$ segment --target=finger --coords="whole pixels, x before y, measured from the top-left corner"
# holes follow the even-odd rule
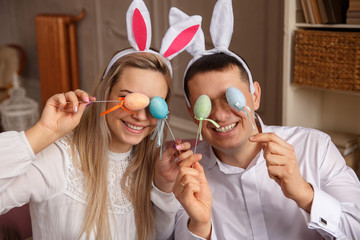
[[[183,151],[189,150],[191,148],[191,144],[189,142],[177,143],[179,142],[175,143],[178,145],[175,146],[178,151],[182,150]]]
[[[291,176],[294,172],[294,171],[291,167],[277,166],[269,166],[268,169],[269,174],[274,177],[273,178],[280,178],[278,179],[283,180],[285,179],[289,177],[287,176]]]
[[[192,155],[181,161],[179,164],[180,167],[190,167],[196,162],[200,161],[202,157],[202,155],[200,154],[192,154]]]
[[[282,156],[281,156],[272,155],[267,158],[266,159],[266,163],[267,167],[272,166],[285,166],[289,165],[289,163],[288,159]]]
[[[198,192],[200,189],[200,184],[198,178],[197,180],[197,175],[195,176],[188,174],[186,174],[181,180],[179,184],[179,186],[185,189],[188,187],[194,190],[193,192]]]
[[[188,150],[186,151],[181,153],[178,157],[180,161],[182,161],[192,156],[193,155],[194,155],[193,151],[192,150]]]
[[[199,181],[193,181],[188,183],[187,183],[184,188],[183,191],[185,195],[194,195],[194,193],[196,193],[200,191],[200,185]]]
[[[290,150],[294,149],[293,148],[293,146],[278,136],[274,133],[259,133],[249,137],[249,140],[253,142],[258,142],[267,143],[272,142],[277,143],[286,148]]]
[[[293,147],[293,146],[290,145],[290,147],[286,147],[277,143],[271,142],[268,142],[264,148],[264,151],[268,152],[274,155],[286,156],[289,159],[295,159],[296,157],[295,151]]]
[[[198,177],[199,175],[199,171],[193,168],[187,167],[180,167],[179,170],[177,177],[175,181],[177,183],[178,183],[182,182],[184,177],[188,175],[189,176]]]
[[[66,104],[67,104],[66,101],[64,93],[59,93],[54,95],[48,99],[46,105],[48,106],[52,105],[61,110],[65,108]]]
[[[281,179],[280,178],[276,176],[271,174],[271,173],[268,172],[269,177],[274,180],[274,181],[280,185],[281,185]]]
[[[196,170],[198,173],[199,177],[201,176],[205,177],[204,171],[202,166],[199,162],[195,162],[192,166],[192,168]]]
[[[89,97],[88,93],[80,89],[78,89],[74,91],[78,99],[79,99],[83,102],[85,103],[89,103],[90,100]]]
[[[279,179],[277,175],[275,174],[278,173],[278,169],[281,167],[277,166],[268,166],[267,168],[268,174],[271,179],[275,180]]]
[[[181,194],[188,183],[193,182],[197,182],[198,173],[196,170],[188,168],[183,168],[181,169],[180,169],[173,187],[173,191],[175,195],[177,194]]]
[[[177,151],[174,147],[170,146],[164,151],[163,152],[162,157],[163,155],[162,159],[167,159],[169,158],[176,153],[177,153]]]
[[[192,168],[188,167],[181,167],[180,166],[179,171],[175,180],[174,187],[180,185],[183,181],[184,176],[188,175],[191,176],[198,177],[199,172],[196,170]]]
[[[78,112],[81,117],[82,115],[83,114],[85,110],[88,105],[89,104],[83,103],[81,104],[79,104],[78,108],[78,110],[77,114]]]
[[[64,93],[65,97],[68,102],[70,102],[69,105],[70,106],[71,104],[73,112],[75,112],[75,114],[78,110],[79,101],[77,96],[74,91],[71,91]]]
[[[184,199],[183,197],[184,193],[186,195],[189,193],[193,195],[195,193],[200,191],[200,184],[198,180],[194,177],[188,176],[186,175],[178,184],[174,185],[173,192],[177,198],[181,198]],[[186,176],[186,180],[185,178]]]

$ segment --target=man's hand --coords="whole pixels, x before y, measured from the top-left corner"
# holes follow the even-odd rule
[[[180,168],[173,190],[176,197],[189,215],[190,221],[188,226],[190,231],[196,235],[204,238],[209,239],[211,235],[211,217],[212,195],[205,176],[202,166],[197,162],[203,157],[199,154],[195,154],[190,156],[179,164]]]
[[[288,198],[293,199],[297,203],[299,207],[310,213],[311,208],[314,195],[313,187],[303,179],[299,169],[294,147],[273,133],[259,133],[249,138],[249,141],[261,143],[264,153],[264,157],[266,160],[269,176],[277,182],[280,186],[284,195]]]

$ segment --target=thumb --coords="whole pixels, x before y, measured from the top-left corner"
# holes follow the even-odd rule
[[[200,154],[192,154],[192,155],[188,157],[184,160],[180,162],[179,166],[182,167],[191,167],[196,163],[202,159],[202,155]]]
[[[193,168],[197,170],[199,173],[199,180],[201,180],[201,182],[205,181],[206,183],[206,179],[204,171],[202,166],[199,162],[195,162],[193,166]]]
[[[171,157],[175,154],[177,150],[171,145],[164,151],[163,151],[162,155],[162,159],[161,160],[170,158]]]
[[[87,104],[83,103],[82,103],[78,105],[78,108],[76,114],[76,118],[79,118],[79,120],[82,116],[87,106]]]

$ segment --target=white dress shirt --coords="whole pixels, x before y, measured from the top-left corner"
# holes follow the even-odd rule
[[[64,137],[35,156],[23,132],[8,132],[0,134],[0,152],[1,156],[0,165],[0,215],[13,208],[30,202],[30,210],[32,225],[33,239],[78,239],[85,220],[87,196],[84,190],[84,176],[74,164],[68,139]],[[109,206],[109,215],[115,218],[110,217],[110,227],[112,239],[122,239],[126,240],[137,239],[136,227],[133,207],[120,186],[121,177],[132,158],[131,151],[127,153],[115,153],[109,151],[109,169],[108,178]],[[172,237],[175,221],[174,217],[179,205],[173,194],[166,194],[153,187],[151,198],[155,208],[157,240]],[[89,239],[95,239],[93,233]],[[84,235],[79,238],[85,239]]]
[[[269,177],[262,150],[245,169],[228,165],[220,161],[215,155],[210,145],[204,141],[198,148],[197,152],[204,155],[200,162],[204,169],[207,180],[213,196],[212,215],[212,232],[211,239],[230,240],[248,239],[275,240],[285,240],[332,239],[360,239],[360,185],[359,180],[353,170],[347,167],[343,158],[328,135],[317,130],[295,127],[266,126],[261,123],[263,132],[273,132],[290,144],[294,146],[300,171],[304,179],[314,187],[314,196],[310,214],[299,208],[294,201],[285,197],[279,185]],[[177,214],[175,239],[202,239],[189,232],[187,227],[188,216],[182,207]]]

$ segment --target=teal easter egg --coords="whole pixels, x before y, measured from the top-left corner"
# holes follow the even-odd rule
[[[168,113],[168,107],[166,101],[162,98],[157,96],[152,98],[151,98],[149,106],[150,113],[154,118],[158,119],[162,119],[167,117]]]
[[[244,94],[238,89],[234,87],[229,87],[226,91],[226,98],[229,105],[233,108],[239,111],[243,109],[246,105],[246,100]]]
[[[203,119],[207,118],[210,114],[211,110],[211,102],[210,98],[206,95],[201,95],[197,100],[194,106],[194,111],[195,117],[199,119]]]

